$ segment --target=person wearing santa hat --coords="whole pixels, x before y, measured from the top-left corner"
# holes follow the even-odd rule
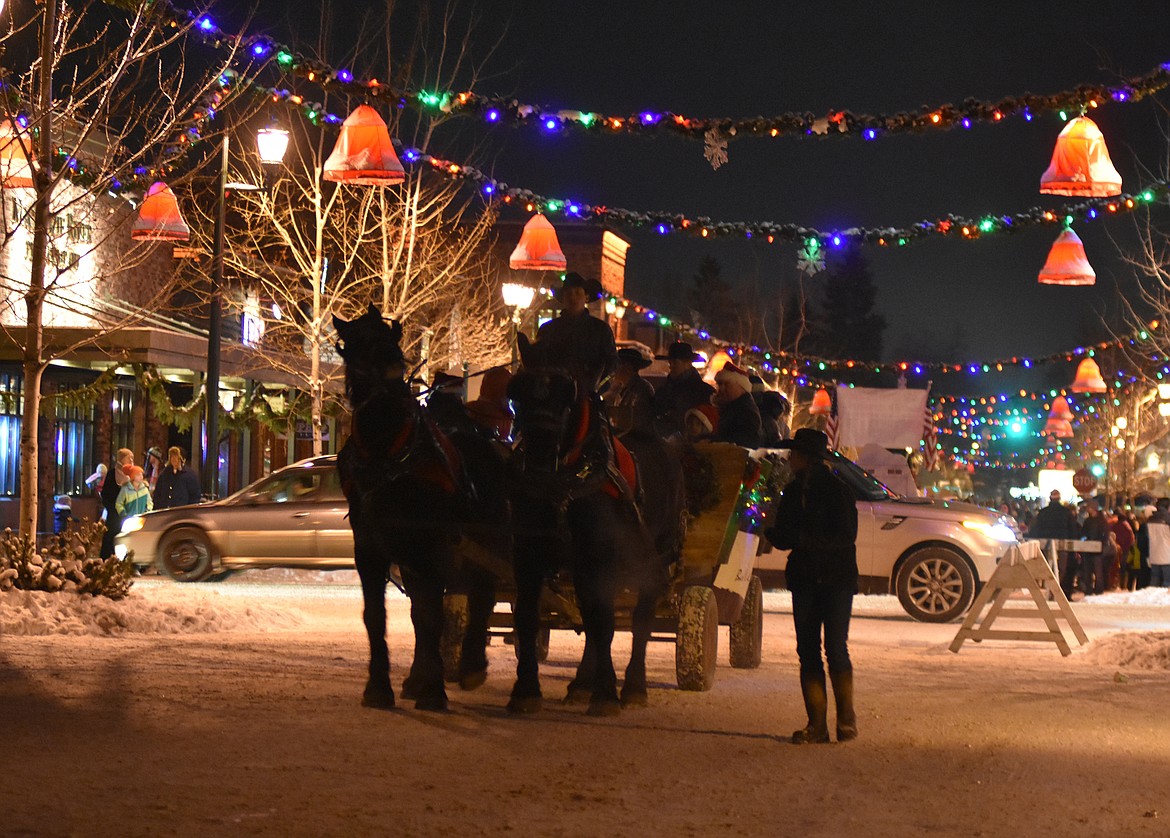
[[[699,405],[687,411],[684,421],[684,440],[694,443],[711,439],[719,419],[718,409],[713,405],[708,403]]]
[[[763,443],[763,431],[760,413],[751,393],[751,384],[748,374],[729,360],[716,375],[717,390],[714,400],[719,409],[719,422],[713,437],[713,441],[730,442],[749,448],[759,448]]]

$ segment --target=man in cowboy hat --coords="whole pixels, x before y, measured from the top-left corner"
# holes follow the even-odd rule
[[[853,672],[847,646],[852,600],[859,587],[855,545],[858,523],[855,500],[849,488],[829,470],[825,461],[829,455],[825,433],[804,427],[777,447],[790,449],[789,462],[795,477],[784,489],[766,538],[777,547],[790,550],[786,568],[787,586],[792,594],[792,606],[800,670],[800,683],[809,724],[791,735],[793,744],[829,742],[826,679],[821,654],[821,632],[835,699],[837,741],[846,741],[857,737],[856,716],[853,705]]]
[[[633,431],[657,436],[654,426],[653,405],[654,391],[652,385],[640,376],[640,371],[651,364],[652,360],[645,357],[637,348],[625,347],[617,351],[617,367],[603,398],[610,409],[610,418],[619,437]]]
[[[655,421],[659,432],[664,438],[684,434],[685,416],[689,410],[701,404],[709,404],[715,391],[711,386],[704,381],[693,365],[700,357],[686,341],[678,340],[671,345],[666,356],[669,367],[667,379],[658,389],[654,398],[654,409]]]
[[[730,442],[749,448],[759,448],[763,443],[763,433],[761,417],[751,392],[751,382],[748,374],[729,360],[715,376],[718,387],[714,400],[719,409],[719,423],[713,437],[713,441]]]
[[[561,314],[539,328],[537,342],[544,345],[552,358],[561,360],[587,393],[595,393],[602,381],[614,371],[616,364],[616,345],[613,332],[605,321],[592,316],[587,307],[589,303],[601,297],[603,292],[598,280],[586,279],[579,274],[570,272],[565,277],[556,295],[563,305]]]

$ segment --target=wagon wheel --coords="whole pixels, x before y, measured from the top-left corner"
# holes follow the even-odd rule
[[[718,611],[713,590],[704,586],[692,586],[685,589],[680,605],[676,643],[676,678],[680,689],[694,691],[707,691],[713,687],[717,656],[718,626]]]
[[[536,652],[537,662],[542,663],[548,659],[551,633],[551,629],[546,626],[541,626],[537,634]],[[518,646],[513,642],[514,649],[518,656]],[[513,640],[515,635],[512,633]]]
[[[444,622],[440,648],[443,664],[444,681],[449,682],[459,682],[462,650],[462,644],[468,628],[469,618],[468,596],[461,594],[446,594],[443,599]]]
[[[730,628],[730,662],[732,667],[753,669],[760,666],[762,657],[762,642],[763,594],[762,584],[758,576],[753,575],[750,580],[744,603],[738,619]]]

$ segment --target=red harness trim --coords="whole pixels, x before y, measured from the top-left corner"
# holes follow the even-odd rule
[[[458,450],[447,436],[438,427],[430,416],[426,415],[427,428],[433,436],[442,452],[442,457],[429,460],[413,470],[416,476],[438,486],[443,491],[448,494],[454,494],[459,490],[456,475],[461,471],[462,461]],[[385,452],[386,457],[394,458],[402,455],[413,437],[418,419],[417,414],[409,417]],[[366,455],[370,453],[361,438],[355,432],[354,436],[361,454]]]
[[[583,400],[579,403],[578,422],[573,437],[573,444],[569,451],[562,459],[563,464],[570,466],[575,464],[582,456],[584,445],[592,423],[593,410],[589,400]],[[629,451],[619,439],[611,434],[607,429],[599,428],[598,433],[607,433],[614,453],[615,466],[625,480],[631,491],[636,491],[636,468],[634,460]],[[615,481],[609,478],[603,486],[603,491],[615,498],[621,497],[622,493]]]
[[[617,438],[611,436],[617,468],[625,480],[631,491],[637,493],[637,478],[635,462],[627,447]],[[607,482],[604,488],[608,493],[615,497],[619,497],[619,490],[612,480]]]

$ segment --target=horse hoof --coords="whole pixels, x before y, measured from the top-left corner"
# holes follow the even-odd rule
[[[590,702],[592,698],[592,693],[590,689],[570,685],[563,701],[564,704],[571,705],[582,705]]]
[[[364,691],[361,702],[361,706],[377,709],[384,709],[389,710],[395,708],[395,700],[393,690],[387,687],[367,685]]]
[[[459,678],[460,689],[467,691],[476,689],[484,684],[487,678],[487,672],[487,669],[466,673]]]
[[[646,707],[648,704],[648,694],[646,690],[642,689],[623,689],[621,693],[621,708],[640,707]]]
[[[621,703],[616,698],[609,697],[601,699],[594,699],[590,701],[587,715],[598,717],[610,717],[620,715],[622,707]]]
[[[417,681],[409,675],[403,682],[401,689],[401,695],[404,700],[413,700],[417,701],[421,696],[421,690]]]
[[[419,697],[415,702],[415,709],[420,711],[431,712],[446,712],[448,709],[448,700],[444,690],[436,694],[431,694]]]
[[[535,695],[534,696],[512,697],[507,704],[507,710],[510,714],[521,715],[528,715],[537,713],[541,711],[543,707],[543,700],[541,695]]]

